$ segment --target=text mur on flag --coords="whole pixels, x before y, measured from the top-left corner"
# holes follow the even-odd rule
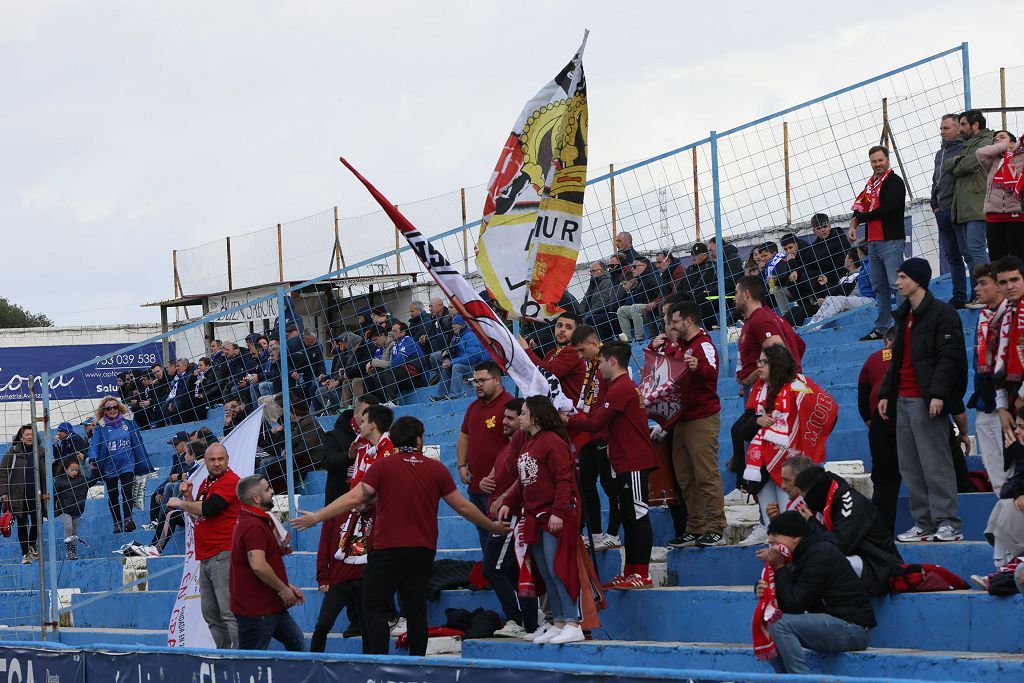
[[[571,61],[525,105],[504,145],[488,185],[478,242],[477,265],[492,296],[512,319],[524,318],[550,320],[562,312],[558,305],[574,273],[582,239],[582,215],[587,166],[587,137],[588,115],[586,85],[582,60],[587,37],[585,33],[581,46]]]

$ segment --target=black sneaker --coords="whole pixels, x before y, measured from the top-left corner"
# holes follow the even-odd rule
[[[343,638],[353,638],[362,636],[361,630],[357,627],[350,624],[345,630],[342,635]]]
[[[880,333],[876,330],[873,330],[866,335],[860,338],[859,341],[879,341],[884,338],[884,334]]]
[[[699,547],[720,546],[725,544],[725,540],[723,534],[716,532],[706,532],[696,540],[696,546]]]
[[[951,298],[948,302],[951,307],[958,310],[965,308],[967,304],[966,300],[958,298]]]
[[[695,546],[700,536],[692,533],[685,533],[667,542],[667,546],[675,548],[682,548]]]

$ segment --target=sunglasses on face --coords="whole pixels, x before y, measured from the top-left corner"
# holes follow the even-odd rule
[[[108,405],[103,408],[104,411],[115,411],[119,410],[119,407],[115,405]]]

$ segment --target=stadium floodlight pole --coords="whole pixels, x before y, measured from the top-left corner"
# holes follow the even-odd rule
[[[965,111],[970,110],[972,105],[971,98],[970,64],[969,59],[969,51],[968,42],[964,41],[961,45],[964,97]]]
[[[290,394],[287,340],[286,329],[288,322],[286,318],[285,295],[285,290],[284,286],[277,286],[278,319],[278,330],[279,336],[282,385],[282,403],[285,451],[285,461],[289,518],[295,518],[294,475],[292,467],[293,459]]]
[[[718,142],[718,135],[716,131],[710,131],[711,162],[714,212],[714,221],[716,241],[716,264],[717,274],[720,344],[719,352],[721,357],[720,368],[729,368],[729,356],[728,345],[729,337],[727,319],[727,301],[725,288],[724,267],[724,243],[721,210],[721,197],[719,173]]]
[[[60,641],[58,617],[59,605],[58,581],[56,557],[56,535],[57,531],[55,511],[55,483],[52,476],[48,488],[48,497],[46,503],[46,512],[49,523],[49,533],[45,533],[47,527],[42,527],[47,546],[47,558],[49,574],[50,592],[50,618],[56,641]],[[41,376],[43,443],[45,456],[44,471],[52,473],[54,469],[53,439],[51,430],[49,397],[49,373],[43,372]]]

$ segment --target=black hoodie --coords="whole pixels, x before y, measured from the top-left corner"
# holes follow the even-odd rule
[[[877,624],[868,596],[845,556],[837,546],[835,537],[819,526],[813,525],[795,548],[792,561],[775,572],[776,596],[780,609],[787,614],[824,613],[857,625],[872,628]]]
[[[350,447],[356,436],[351,424],[353,416],[353,410],[349,409],[342,412],[338,417],[333,429],[323,436],[323,468],[327,473],[327,481],[325,485],[324,505],[328,504],[348,491],[347,480],[348,467],[353,463],[350,459]]]

